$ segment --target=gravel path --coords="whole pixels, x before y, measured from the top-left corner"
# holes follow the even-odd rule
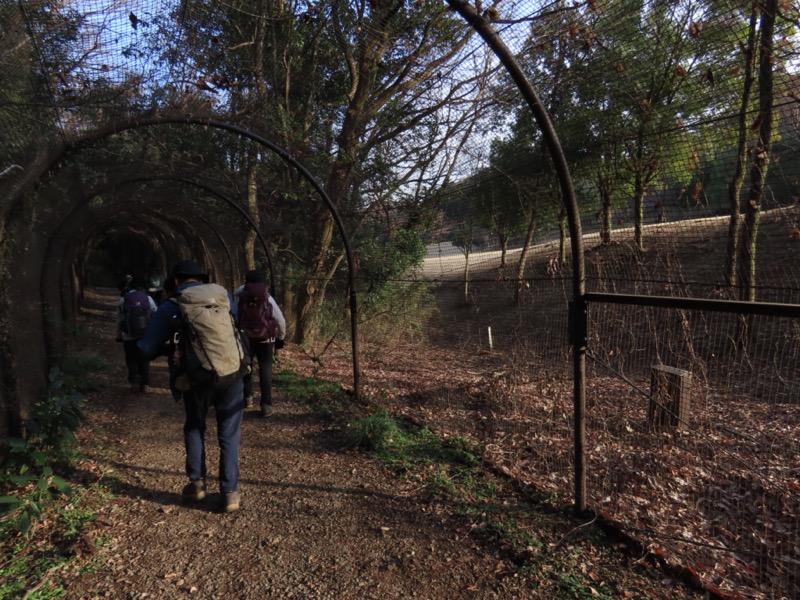
[[[113,342],[113,317],[109,307],[99,306],[87,312],[86,325],[101,341],[94,349],[116,366],[107,376],[101,392],[89,395],[89,422],[79,435],[96,460],[84,477],[105,482],[114,493],[102,508],[74,566],[60,575],[71,599],[109,598],[366,599],[553,598],[556,577],[531,580],[531,570],[513,565],[495,537],[478,535],[448,507],[400,480],[375,459],[346,447],[330,422],[314,416],[306,403],[288,401],[275,389],[275,414],[262,420],[254,409],[245,413],[240,460],[242,505],[240,511],[226,515],[216,511],[218,502],[216,433],[212,411],[207,434],[209,497],[194,505],[181,504],[180,491],[185,482],[182,433],[183,409],[168,393],[166,359],[152,362],[152,390],[147,394],[131,392],[125,379],[121,347]],[[641,561],[620,554],[609,564],[588,564],[592,559],[607,563],[609,555],[590,551],[581,567],[586,575],[597,569],[620,580],[607,582],[625,598],[687,598],[695,596],[657,571],[630,580],[630,574],[642,568]],[[586,531],[561,518],[561,530],[547,535],[566,538],[563,528]],[[579,595],[564,595],[563,586],[557,598],[590,597],[592,591],[584,587]],[[286,348],[282,365],[291,364],[293,348]],[[539,574],[550,570],[534,555]],[[596,584],[609,599],[605,581]],[[577,546],[565,545],[564,552],[577,552]]]
[[[112,470],[104,476],[118,496],[97,528],[105,542],[95,545],[93,567],[73,575],[68,582],[70,598],[173,598],[180,597],[257,599],[268,598],[490,598],[533,597],[518,578],[494,575],[498,561],[492,551],[466,538],[456,521],[421,499],[375,460],[344,447],[329,423],[311,415],[306,404],[287,402],[277,389],[275,414],[265,421],[253,410],[245,414],[240,455],[242,510],[228,515],[218,513],[216,431],[211,410],[207,440],[210,495],[196,506],[181,504],[180,491],[185,482],[183,470],[182,405],[174,403],[167,389],[166,360],[152,362],[152,386],[149,394],[130,392],[124,379],[121,348],[112,341],[97,349],[118,367],[102,393],[90,396],[88,431],[103,450],[100,462]],[[88,325],[105,339],[113,339],[113,325],[107,317]]]

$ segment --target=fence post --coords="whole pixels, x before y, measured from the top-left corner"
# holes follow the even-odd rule
[[[585,293],[585,272],[582,229],[577,198],[566,157],[549,114],[514,54],[504,43],[490,22],[467,0],[447,0],[448,4],[464,18],[484,40],[501,62],[521,93],[542,133],[543,140],[553,162],[561,191],[563,204],[568,216],[573,267],[573,300],[578,306],[577,312],[583,314],[584,328],[584,338],[582,343],[573,346],[574,401],[576,430],[575,449],[576,474],[575,509],[580,513],[586,510],[585,476],[583,472],[585,423],[585,374],[586,352],[585,321],[586,302]]]
[[[690,400],[692,380],[690,371],[662,365],[651,365],[651,376],[650,399],[648,409],[648,425],[654,429],[664,429],[671,428],[684,429],[688,425],[690,413]]]
[[[581,296],[569,303],[569,337],[573,350],[574,388],[573,392],[574,408],[574,463],[575,511],[581,513],[586,510],[586,475],[585,454],[586,410],[585,383],[586,353],[588,334],[588,322],[587,305],[585,299]]]

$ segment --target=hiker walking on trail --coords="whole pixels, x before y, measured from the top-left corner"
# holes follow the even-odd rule
[[[157,309],[155,302],[145,291],[146,282],[138,278],[133,278],[128,286],[128,291],[120,297],[117,303],[116,318],[116,339],[123,344],[127,376],[132,391],[139,391],[146,394],[149,390],[149,360],[138,350],[137,341],[143,337],[149,323],[151,316]]]
[[[181,391],[185,410],[184,438],[186,454],[186,471],[189,481],[181,492],[184,501],[200,501],[207,495],[205,438],[206,416],[211,405],[215,410],[219,451],[219,482],[222,495],[221,512],[232,512],[240,507],[239,478],[239,450],[244,407],[242,378],[247,369],[247,354],[234,323],[236,308],[226,290],[221,286],[208,282],[208,277],[195,261],[185,260],[177,263],[171,273],[177,292],[158,307],[144,337],[139,342],[139,349],[151,360],[166,352],[172,354],[171,387]]]
[[[257,359],[259,367],[260,402],[260,413],[262,417],[268,417],[273,413],[272,396],[272,375],[275,350],[283,347],[286,330],[285,318],[273,297],[269,294],[265,277],[261,271],[254,269],[246,273],[245,284],[236,289],[233,294],[238,306],[238,317],[237,324],[241,332],[247,337],[251,364],[253,358]],[[249,408],[254,403],[252,371],[244,377],[245,408]]]

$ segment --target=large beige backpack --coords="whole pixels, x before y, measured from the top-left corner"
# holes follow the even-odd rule
[[[178,358],[180,371],[187,376],[192,385],[209,384],[219,387],[225,386],[246,374],[249,370],[247,355],[231,314],[228,293],[221,285],[211,283],[191,286],[184,289],[171,299],[179,306],[182,319]]]

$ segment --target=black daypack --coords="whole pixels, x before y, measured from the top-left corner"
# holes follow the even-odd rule
[[[122,331],[132,338],[137,339],[143,337],[150,321],[151,313],[150,302],[147,293],[141,290],[137,290],[127,293],[123,298],[122,311],[123,315],[122,324]]]
[[[227,291],[217,284],[204,284],[188,287],[170,299],[179,306],[180,316],[176,321],[174,341],[177,372],[175,387],[184,391],[195,385],[210,385],[216,387],[225,387],[249,372],[249,355],[236,327],[231,314]]]
[[[274,317],[272,305],[269,301],[269,295],[266,282],[250,282],[245,285],[239,297],[238,306],[238,320],[239,326],[244,332],[248,339],[253,342],[274,342],[278,334],[278,324]]]

